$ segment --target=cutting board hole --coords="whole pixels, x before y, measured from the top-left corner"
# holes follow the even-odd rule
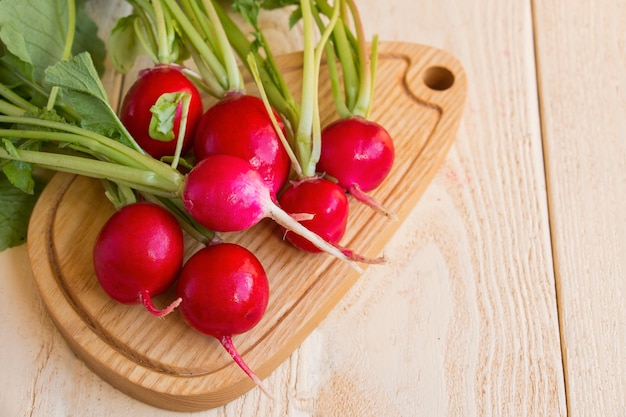
[[[443,91],[449,89],[454,84],[455,78],[453,73],[449,69],[442,67],[438,66],[434,66],[425,70],[423,78],[425,85],[431,89],[439,91]]]

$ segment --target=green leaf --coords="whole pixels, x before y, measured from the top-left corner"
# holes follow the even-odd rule
[[[176,132],[174,132],[174,124],[176,115],[182,103],[186,100],[190,100],[191,96],[188,92],[163,93],[151,108],[152,117],[149,128],[149,133],[152,138],[159,141],[168,142],[172,140],[176,137]]]
[[[107,52],[105,43],[98,35],[98,27],[86,12],[85,6],[87,2],[86,0],[80,0],[76,2],[76,29],[72,51],[75,56],[83,52],[89,52],[95,67],[99,75],[102,75],[104,71]]]
[[[299,0],[265,0],[261,2],[264,9],[270,10],[277,9],[289,6],[293,6],[293,5],[297,6],[300,4]]]
[[[32,167],[30,164],[17,160],[10,160],[2,165],[2,170],[11,184],[26,194],[34,194],[34,185],[35,185],[32,174]],[[8,138],[3,138],[2,142],[9,155],[19,158],[19,152],[12,142]]]
[[[144,52],[144,49],[136,34],[135,26],[139,18],[136,14],[132,14],[118,19],[109,36],[108,40],[111,60],[116,70],[122,73],[126,73],[132,68],[140,54]]]
[[[0,251],[23,244],[26,240],[29,220],[33,209],[44,185],[38,182],[35,185],[33,194],[27,194],[14,187],[5,176],[0,175]]]
[[[28,0],[1,0],[0,5],[0,82],[36,106],[42,107],[47,104],[50,87],[45,84],[44,73],[46,68],[60,59],[67,34],[67,18],[66,1]],[[77,4],[77,26],[73,51],[88,50],[96,57],[96,68],[103,68],[105,56],[104,43],[97,36],[97,27],[86,14],[84,8],[85,1],[79,0]],[[36,13],[24,13],[25,10],[37,10]]]
[[[64,46],[68,33],[68,1],[32,0],[1,0],[0,5],[0,39],[6,49],[25,63],[32,65],[32,80],[38,84],[44,85],[44,72],[47,67],[54,64],[63,57]],[[97,66],[100,70],[104,67],[105,51],[104,43],[97,35],[97,27],[84,10],[85,1],[78,1],[76,11],[77,21],[73,47],[73,53],[88,51],[96,58]]]
[[[81,118],[81,126],[90,130],[118,140],[130,147],[137,149],[139,148],[123,126],[110,104],[106,93],[91,59],[89,53],[82,53],[69,60],[61,61],[46,70],[46,81],[63,89],[63,101],[67,103],[78,112]]]
[[[2,170],[11,184],[24,193],[32,195],[34,191],[35,182],[32,176],[32,166],[27,163],[19,161],[10,161],[3,166]]]
[[[33,65],[35,81],[41,83],[46,67],[55,63],[62,56],[67,29],[61,23],[67,21],[67,2],[63,1],[29,0],[1,0],[0,5],[0,25],[2,29],[2,39],[8,50],[24,61]],[[25,13],[24,10],[30,10],[30,13]]]
[[[261,6],[261,0],[234,0],[232,6],[233,10],[241,15],[247,23],[257,30],[259,29],[258,18]]]
[[[298,7],[290,14],[289,19],[289,27],[292,28],[302,19],[302,11],[300,7]]]

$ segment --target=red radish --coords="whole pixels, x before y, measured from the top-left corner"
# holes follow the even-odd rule
[[[327,126],[322,132],[322,144],[320,157],[317,167],[320,172],[324,172],[337,180],[339,184],[352,193],[358,196],[362,192],[368,192],[378,187],[387,176],[393,165],[395,154],[394,144],[390,135],[381,125],[359,116],[341,119]]]
[[[173,215],[162,207],[151,203],[141,202],[127,205],[120,208],[109,218],[97,236],[93,252],[93,262],[96,275],[103,289],[112,299],[125,304],[142,303],[150,313],[156,316],[164,316],[173,310],[181,300],[177,300],[163,310],[156,309],[151,298],[162,293],[174,282],[182,266],[184,253],[184,240],[181,227]]]
[[[264,104],[260,98],[236,92],[231,92],[226,94],[224,98],[208,109],[199,120],[194,138],[194,150],[197,161],[201,160],[209,155],[220,154],[229,154],[248,160],[252,166],[258,170],[262,176],[268,183],[275,194],[283,187],[288,177],[291,163],[289,156],[279,137],[269,116]],[[281,123],[280,127],[286,137],[286,133]],[[276,120],[280,120],[279,116],[275,113]]]
[[[341,251],[299,223],[276,204],[273,194],[259,173],[246,160],[230,155],[212,155],[199,162],[188,174],[182,193],[182,200],[188,212],[204,227],[218,232],[239,231],[252,227],[265,218],[271,218],[286,229],[304,237],[317,247],[348,263],[360,272],[361,269]]]
[[[311,4],[304,0],[300,5],[303,24],[304,44],[302,70],[302,86],[300,107],[296,104],[279,71],[273,64],[272,52],[264,42],[259,42],[266,58],[258,54],[249,55],[248,51],[256,49],[246,42],[245,37],[225,13],[220,14],[230,29],[234,44],[238,44],[237,50],[241,58],[247,62],[252,75],[262,95],[276,108],[282,110],[293,131],[287,146],[292,148],[294,172],[304,184],[317,178],[316,165],[319,157],[321,142],[321,132],[318,97],[319,85],[319,68],[326,43],[340,14],[340,1],[335,2],[326,27],[321,31],[317,45],[313,26],[314,22]],[[341,210],[335,209],[335,195],[309,197],[306,192],[295,191],[289,199],[303,201],[292,201],[293,207],[309,207],[312,212],[308,213],[304,210],[289,210],[294,218],[312,228],[316,228],[313,232],[321,232],[322,240],[331,239],[325,243],[340,251],[346,258],[356,262],[379,263],[380,259],[368,259],[349,250],[338,246],[337,241],[345,230],[347,211],[347,200],[344,195],[342,201],[346,201]],[[285,227],[287,238],[293,237],[309,250],[313,251],[320,247],[317,243],[311,244],[307,242],[308,238],[302,239],[300,232],[292,233]],[[248,15],[245,8],[238,8],[257,31],[258,39],[263,39],[255,13]],[[272,76],[265,76],[266,83],[261,75],[261,70],[269,70]],[[263,94],[267,87],[272,87],[273,94]],[[314,207],[309,204],[314,198],[320,199]],[[331,187],[320,187],[318,191],[325,192]],[[321,226],[332,217],[336,217],[329,224]],[[320,203],[332,204],[324,208]],[[344,190],[339,189],[341,195]]]
[[[195,86],[182,72],[180,67],[173,65],[165,65],[161,64],[140,72],[138,78],[125,95],[120,111],[120,119],[126,128],[141,148],[156,159],[175,155],[177,145],[178,135],[181,130],[181,121],[186,117],[181,153],[182,156],[191,149],[195,126],[203,111],[202,99],[198,90]],[[161,133],[153,121],[153,117],[163,117],[165,127]],[[180,100],[177,94],[183,94],[188,96],[188,108],[185,109],[184,100]],[[162,103],[161,107],[164,113],[159,113],[159,105],[155,106],[162,96]]]
[[[394,214],[366,194],[380,185],[390,172],[395,158],[395,150],[391,136],[381,125],[368,119],[372,104],[376,69],[378,40],[376,36],[372,39],[369,55],[362,22],[355,0],[339,0],[342,4],[342,17],[336,25],[331,40],[333,47],[328,47],[326,51],[335,106],[340,119],[322,130],[321,153],[317,168],[335,179],[357,199],[373,207],[390,217],[395,218]],[[330,16],[334,11],[327,2],[318,2],[317,12]]]
[[[232,336],[249,331],[262,319],[268,303],[269,295],[269,285],[264,268],[255,256],[244,247],[230,243],[222,243],[202,248],[188,259],[181,272],[177,285],[177,295],[182,300],[179,310],[184,320],[193,328],[202,333],[216,338],[246,374],[267,394],[271,396],[264,387],[260,380],[245,362],[234,346]]]
[[[335,183],[329,180],[321,178],[305,180],[292,183],[281,195],[279,199],[280,206],[289,213],[308,213],[313,214],[313,218],[309,220],[303,220],[299,222],[331,244],[337,245],[345,233],[349,211],[348,200],[343,189]],[[316,253],[321,251],[305,239],[298,235],[287,231],[284,237],[295,246],[305,251]]]

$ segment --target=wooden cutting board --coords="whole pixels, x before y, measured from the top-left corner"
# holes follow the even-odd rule
[[[195,411],[221,406],[255,387],[233,362],[218,342],[189,328],[176,311],[162,320],[151,316],[140,306],[121,305],[109,299],[98,285],[92,266],[92,250],[96,235],[113,210],[97,180],[66,174],[56,174],[45,190],[32,215],[28,238],[29,253],[34,274],[41,296],[53,320],[76,354],[99,376],[128,395],[160,408],[182,411]],[[396,161],[389,178],[371,195],[397,214],[399,221],[393,221],[352,200],[348,231],[341,244],[373,258],[384,253],[384,247],[413,208],[438,169],[455,137],[465,103],[467,91],[466,76],[460,63],[446,52],[426,46],[407,43],[381,43],[375,97],[371,118],[386,127],[396,142]],[[340,300],[360,276],[355,270],[327,255],[311,255],[296,250],[282,240],[278,228],[269,220],[244,233],[226,234],[226,240],[236,242],[253,251],[265,267],[270,281],[271,294],[267,312],[258,326],[246,334],[235,336],[234,341],[246,361],[262,379],[266,377],[287,358]],[[299,91],[302,59],[298,53],[280,57],[279,64],[294,92]],[[321,75],[321,115],[323,124],[333,120],[335,116],[326,72]],[[157,305],[166,305],[174,297],[171,291],[154,300]]]

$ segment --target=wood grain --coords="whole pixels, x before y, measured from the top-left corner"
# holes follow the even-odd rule
[[[120,305],[107,298],[97,283],[91,266],[91,248],[101,226],[113,211],[95,180],[59,174],[49,185],[36,207],[29,230],[29,251],[36,281],[50,314],[72,348],[98,375],[127,394],[161,408],[187,411],[200,410],[223,405],[251,389],[253,384],[222,350],[217,342],[188,328],[176,313],[161,321],[150,316],[139,306]],[[372,194],[402,220],[407,217],[438,170],[454,139],[464,107],[467,83],[463,69],[454,57],[438,49],[410,43],[383,43],[380,48],[377,89],[386,92],[375,105],[371,117],[384,125],[395,139],[397,159],[390,177]],[[359,278],[359,273],[329,257],[305,254],[281,242],[279,231],[273,223],[266,220],[245,234],[227,234],[227,240],[240,243],[255,252],[267,269],[272,293],[266,316],[256,328],[234,339],[246,361],[262,377],[267,376],[290,355],[327,315]],[[342,244],[370,257],[378,256],[401,224],[393,221],[352,200],[350,226]],[[283,56],[278,62],[294,91],[298,91],[301,74],[301,53]],[[326,72],[321,76],[322,120],[325,124],[335,118]],[[165,303],[171,292],[156,300]]]
[[[623,29],[626,18],[626,4],[622,1],[603,0],[566,8],[558,1],[534,1],[540,95],[554,259],[567,390],[569,416],[623,416],[626,410],[626,311],[624,300],[626,289],[626,154],[626,35]]]

